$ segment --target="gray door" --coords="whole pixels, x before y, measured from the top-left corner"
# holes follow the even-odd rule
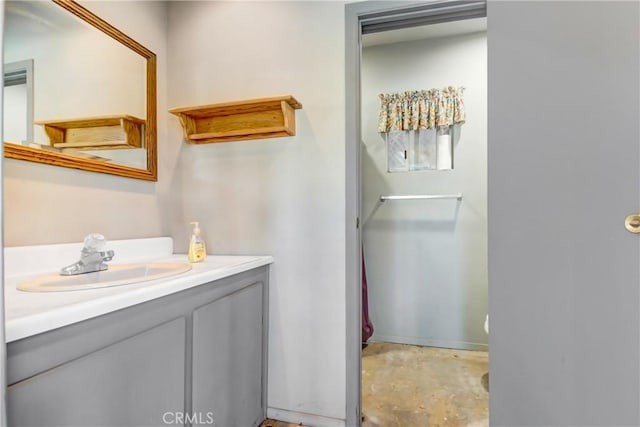
[[[488,2],[489,116],[489,250],[491,426],[623,426],[639,424],[639,290],[640,235],[633,235],[623,228],[626,215],[640,211],[639,125],[640,63],[639,2],[515,2]]]

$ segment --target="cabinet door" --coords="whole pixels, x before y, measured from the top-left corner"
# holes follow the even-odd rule
[[[263,388],[263,314],[262,306],[263,283],[257,283],[235,293],[194,310],[193,319],[193,413],[203,416],[211,415],[218,427],[245,427],[256,426],[262,421],[264,404],[262,392]]]
[[[31,427],[46,426],[155,426],[166,425],[166,420],[174,421],[176,412],[184,412],[185,318],[179,318],[129,338],[10,386],[8,390],[8,426],[27,426]]]

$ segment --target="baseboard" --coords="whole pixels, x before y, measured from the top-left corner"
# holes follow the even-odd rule
[[[291,423],[301,423],[305,426],[316,427],[345,427],[345,420],[306,413],[293,411],[277,408],[267,407],[267,416],[268,418]]]
[[[427,339],[419,337],[404,337],[379,335],[374,333],[370,340],[372,342],[385,342],[401,344],[408,344],[413,345],[434,347],[455,349],[464,350],[473,350],[488,351],[488,344],[482,343],[463,342]]]

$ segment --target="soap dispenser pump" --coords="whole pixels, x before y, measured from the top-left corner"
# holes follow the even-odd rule
[[[190,224],[194,226],[192,234],[190,239],[188,253],[188,257],[189,261],[193,263],[200,262],[204,260],[206,256],[206,250],[205,243],[201,236],[201,231],[199,226],[199,222],[191,222]]]

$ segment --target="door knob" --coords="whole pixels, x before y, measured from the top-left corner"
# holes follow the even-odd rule
[[[640,233],[640,214],[631,214],[626,217],[625,222],[625,227],[629,232],[634,233]]]

